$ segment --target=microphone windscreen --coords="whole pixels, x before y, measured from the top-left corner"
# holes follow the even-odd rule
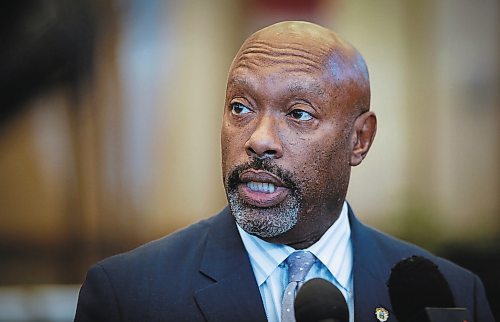
[[[455,305],[452,293],[446,280],[438,268],[432,261],[420,256],[413,256],[399,262],[393,267],[388,283],[389,293],[393,311],[399,321],[411,321],[416,315],[427,307],[448,308],[454,307]]]
[[[294,303],[296,322],[316,322],[324,320],[324,321],[349,322],[349,314],[346,300],[340,291],[336,286],[324,279],[319,278],[315,278],[306,282],[299,290]]]

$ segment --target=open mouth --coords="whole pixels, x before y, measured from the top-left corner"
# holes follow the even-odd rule
[[[247,182],[246,185],[251,191],[255,192],[270,193],[274,193],[276,189],[276,187],[273,183],[257,182],[250,181],[252,182]]]
[[[250,169],[241,173],[240,178],[239,177],[241,183],[238,186],[239,193],[243,200],[249,204],[256,207],[273,207],[284,201],[290,192],[289,188],[285,186],[281,179],[273,174],[266,171]]]

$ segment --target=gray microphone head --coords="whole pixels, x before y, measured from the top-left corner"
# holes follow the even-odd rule
[[[320,321],[343,322],[349,322],[349,314],[347,304],[343,295],[336,286],[324,279],[319,278],[315,278],[306,282],[300,289],[297,295],[294,304],[296,322],[316,322]]]

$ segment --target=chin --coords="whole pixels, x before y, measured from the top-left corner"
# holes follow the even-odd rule
[[[247,204],[235,193],[229,193],[228,198],[231,211],[238,225],[248,233],[263,238],[272,238],[283,234],[294,228],[297,223],[301,207],[299,202],[294,198],[290,198],[276,206],[264,208],[256,207]]]

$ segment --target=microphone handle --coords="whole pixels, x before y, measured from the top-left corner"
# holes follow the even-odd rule
[[[426,307],[417,314],[411,321],[418,322],[463,322],[472,321],[470,314],[466,308],[440,308]]]

